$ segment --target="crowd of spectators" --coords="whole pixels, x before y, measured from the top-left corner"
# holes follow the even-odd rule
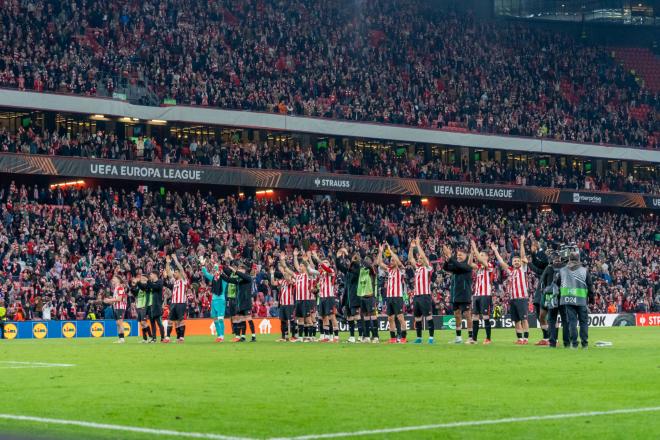
[[[600,174],[594,170],[588,172],[572,165],[562,166],[559,160],[543,165],[537,160],[508,162],[505,154],[502,161],[484,160],[473,162],[462,160],[458,162],[429,153],[411,151],[394,147],[374,148],[342,145],[302,146],[296,143],[243,143],[238,138],[229,142],[203,141],[194,138],[186,142],[171,138],[160,141],[152,137],[138,137],[136,141],[119,139],[115,134],[100,132],[93,133],[85,132],[72,137],[61,136],[56,132],[43,132],[36,128],[21,129],[15,134],[0,128],[0,152],[53,155],[128,160],[144,160],[153,162],[269,169],[341,173],[360,175],[424,179],[479,183],[578,189],[583,190],[612,191],[658,194],[660,189],[655,175],[636,176],[619,171],[608,170]]]
[[[107,187],[58,189],[20,186],[13,183],[0,189],[0,296],[7,308],[9,319],[88,319],[104,317],[102,298],[109,294],[109,281],[114,273],[121,273],[129,281],[138,267],[146,271],[163,267],[165,255],[177,252],[191,282],[188,305],[189,317],[209,316],[209,290],[201,274],[201,257],[208,259],[214,253],[221,256],[228,247],[236,257],[257,265],[257,275],[253,291],[255,316],[277,316],[276,289],[268,283],[267,272],[280,251],[291,256],[293,249],[314,250],[332,257],[341,246],[365,254],[375,251],[380,243],[387,241],[405,261],[409,241],[418,236],[435,267],[432,284],[436,314],[452,314],[449,296],[449,275],[441,270],[440,246],[475,239],[481,249],[487,249],[489,243],[495,243],[506,258],[519,251],[519,235],[528,234],[530,242],[575,243],[580,248],[583,260],[596,278],[596,298],[591,310],[598,312],[660,311],[660,246],[655,240],[658,224],[655,217],[634,214],[577,212],[568,214],[538,211],[532,208],[511,209],[449,205],[433,210],[422,207],[385,205],[367,201],[351,202],[324,197],[279,199],[219,198],[210,193],[145,192]],[[508,305],[504,273],[498,269],[495,276],[496,305]],[[530,292],[537,281],[530,275]],[[341,275],[338,279],[341,293],[343,283]]]
[[[640,86],[632,75],[619,65],[606,49],[568,35],[515,23],[483,20],[433,9],[433,3],[420,0],[352,0],[326,1],[304,0],[146,0],[139,2],[107,0],[0,0],[0,87],[94,95],[101,89],[110,95],[117,86],[114,81],[146,83],[160,99],[175,99],[178,104],[196,105],[426,127],[657,148],[660,125],[657,119],[660,102],[658,95]]]

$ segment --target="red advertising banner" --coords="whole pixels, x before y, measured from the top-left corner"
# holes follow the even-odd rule
[[[660,313],[648,313],[644,314],[636,314],[636,326],[660,326]]]

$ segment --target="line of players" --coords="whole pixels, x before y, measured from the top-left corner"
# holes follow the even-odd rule
[[[282,333],[280,341],[307,342],[316,340],[318,316],[321,342],[339,342],[338,307],[342,307],[349,327],[349,342],[380,343],[378,323],[378,268],[386,274],[384,297],[390,337],[388,343],[407,343],[407,332],[404,314],[404,300],[408,292],[412,298],[416,336],[414,343],[421,344],[424,326],[429,332],[428,343],[434,343],[435,331],[432,315],[431,276],[433,269],[417,238],[410,243],[408,262],[414,273],[412,289],[407,292],[404,286],[406,267],[388,243],[380,245],[375,259],[357,252],[350,255],[346,248],[338,249],[333,262],[329,256],[321,258],[315,251],[301,252],[294,250],[291,265],[284,253],[280,253],[277,262],[269,260],[270,283],[279,289],[278,299]],[[462,322],[472,322],[467,344],[477,344],[480,321],[484,322],[486,337],[483,344],[491,344],[492,283],[494,267],[485,251],[480,252],[473,240],[468,249],[458,246],[453,252],[446,244],[442,248],[444,259],[443,270],[452,274],[451,300],[457,325],[455,343],[462,343]],[[130,283],[135,299],[144,341],[156,342],[157,331],[163,344],[169,342],[172,330],[176,331],[177,342],[183,342],[185,334],[185,315],[189,280],[176,255],[167,256],[162,280],[157,270],[152,268],[146,278],[139,270]],[[224,342],[224,320],[226,312],[231,319],[235,343],[245,341],[247,326],[252,332],[252,341],[256,341],[252,312],[252,293],[257,267],[233,258],[230,251],[226,249],[221,262],[212,257],[209,262],[201,259],[203,276],[209,282],[212,295],[211,312],[217,335],[216,342]],[[513,257],[510,265],[504,261],[495,245],[490,245],[498,262],[507,274],[511,316],[517,335],[516,344],[528,345],[528,296],[527,267],[529,262],[525,253],[525,236],[520,237],[520,254]],[[127,287],[119,274],[112,277],[113,297],[104,301],[114,306],[119,338],[117,342],[124,342],[123,321],[127,305]],[[337,269],[344,274],[344,293],[338,301],[336,281]],[[540,319],[544,337],[537,345],[548,345],[547,321]],[[163,316],[164,304],[170,300],[169,315]],[[171,295],[166,295],[165,284],[171,287]],[[539,249],[536,243],[532,247],[533,252]],[[543,309],[536,313],[544,318]]]

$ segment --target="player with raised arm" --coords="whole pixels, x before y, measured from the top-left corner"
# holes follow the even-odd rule
[[[385,295],[387,313],[390,331],[389,344],[397,343],[397,338],[400,338],[401,343],[407,343],[407,337],[406,324],[403,313],[403,292],[404,288],[403,283],[403,271],[404,267],[400,260],[389,244],[379,245],[379,250],[377,258],[377,265],[387,272],[387,283]],[[390,255],[390,260],[389,264],[385,264],[383,260],[383,252],[386,248]],[[396,331],[397,327],[400,329],[400,334]]]
[[[548,311],[544,300],[543,290],[549,285],[548,280],[544,277],[545,271],[550,264],[549,258],[545,251],[545,245],[533,240],[531,244],[531,259],[528,264],[529,268],[538,277],[539,281],[533,295],[533,306],[542,331],[543,338],[536,343],[537,346],[548,346],[550,337],[549,326],[547,319]]]
[[[177,339],[177,343],[183,343],[185,335],[185,319],[187,303],[187,296],[186,292],[189,284],[187,276],[183,267],[178,260],[176,254],[172,254],[171,257],[166,257],[166,262],[165,275],[169,278],[172,285],[172,293],[171,304],[169,312],[169,321],[171,321],[176,332]],[[177,268],[173,271],[170,265],[172,260]],[[168,331],[168,340],[169,338],[169,329]]]
[[[310,342],[316,342],[317,325],[318,319],[317,315],[318,303],[318,291],[320,272],[313,266],[312,261],[311,252],[309,251],[302,254],[303,263],[307,268],[307,272],[309,276],[309,286],[312,297],[313,307],[309,317],[310,325]]]
[[[414,287],[412,291],[412,301],[416,334],[415,344],[421,344],[424,321],[426,321],[429,337],[428,344],[434,344],[434,325],[432,313],[433,300],[431,294],[431,275],[433,270],[427,257],[420,244],[419,237],[411,241],[408,256],[408,260],[410,264],[414,269]]]
[[[486,335],[483,344],[487,345],[491,344],[491,335],[492,331],[490,317],[491,317],[493,304],[492,297],[492,277],[494,270],[494,265],[489,261],[487,253],[478,251],[475,241],[471,241],[471,252],[476,261],[473,293],[472,316],[473,335],[472,340],[476,343],[478,339],[479,326],[479,320],[483,318]]]
[[[465,319],[466,323],[471,321],[472,274],[473,268],[470,262],[471,258],[463,247],[459,246],[454,254],[446,244],[442,246],[444,259],[443,270],[452,273],[451,290],[451,299],[456,325],[456,339],[451,343],[458,344],[463,344],[462,335],[463,319]],[[468,334],[472,334],[471,329]]]
[[[221,277],[221,271],[222,269],[216,261],[213,265],[212,272],[209,272],[205,266],[202,266],[202,274],[204,278],[210,282],[212,296],[211,305],[211,318],[213,319],[216,332],[216,343],[220,343],[224,342],[224,335],[225,327],[224,320],[226,308],[226,296],[227,284]]]
[[[337,305],[336,296],[336,288],[335,284],[336,278],[336,271],[330,266],[330,260],[326,258],[320,259],[315,250],[311,254],[312,259],[317,265],[317,270],[319,273],[319,289],[320,311],[322,322],[322,333],[321,342],[339,342],[339,329],[336,317],[336,309]],[[330,333],[330,324],[332,324],[333,334]]]
[[[295,293],[295,274],[286,265],[284,253],[280,254],[277,270],[273,267],[270,268],[270,278],[271,284],[278,287],[279,293],[278,299],[279,313],[282,335],[280,342],[291,340],[289,336],[295,337],[295,322],[294,315]]]
[[[127,295],[126,288],[118,275],[115,275],[111,280],[111,285],[113,292],[112,298],[107,298],[103,301],[107,304],[112,304],[115,317],[118,335],[118,340],[114,343],[125,343],[125,339],[123,323],[127,306]]]
[[[506,263],[501,256],[495,244],[490,244],[499,263],[506,272],[508,276],[508,289],[511,296],[510,303],[510,309],[511,319],[515,322],[515,326],[517,339],[516,344],[521,345],[527,345],[529,336],[528,319],[528,305],[527,268],[527,260],[524,247],[525,241],[524,234],[520,238],[520,255],[512,258],[511,266]]]
[[[306,262],[300,263],[298,257],[300,254],[297,248],[293,253],[293,261],[295,269],[295,300],[296,304],[295,313],[297,322],[299,337],[302,336],[302,342],[310,342],[312,337],[312,327],[316,324],[313,320],[313,314],[315,307],[315,302],[313,293],[311,289],[310,281],[309,268]]]

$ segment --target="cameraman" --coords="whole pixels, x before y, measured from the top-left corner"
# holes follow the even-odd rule
[[[579,321],[579,332],[582,348],[588,348],[588,312],[587,303],[593,301],[593,285],[590,275],[587,270],[580,262],[580,256],[578,248],[570,249],[568,260],[568,264],[559,270],[560,286],[560,306],[566,307],[566,325],[569,331],[570,344],[572,349],[577,349],[578,345],[578,332],[577,325]]]
[[[549,341],[548,345],[553,348],[556,347],[558,337],[557,316],[561,316],[563,344],[566,348],[570,345],[569,334],[567,327],[566,307],[559,305],[560,290],[559,285],[560,281],[559,274],[560,270],[567,264],[568,258],[568,251],[555,251],[550,255],[551,264],[546,267],[541,277],[540,283],[543,287],[543,296],[542,301],[547,311],[547,320],[549,327],[548,331],[549,335]]]

